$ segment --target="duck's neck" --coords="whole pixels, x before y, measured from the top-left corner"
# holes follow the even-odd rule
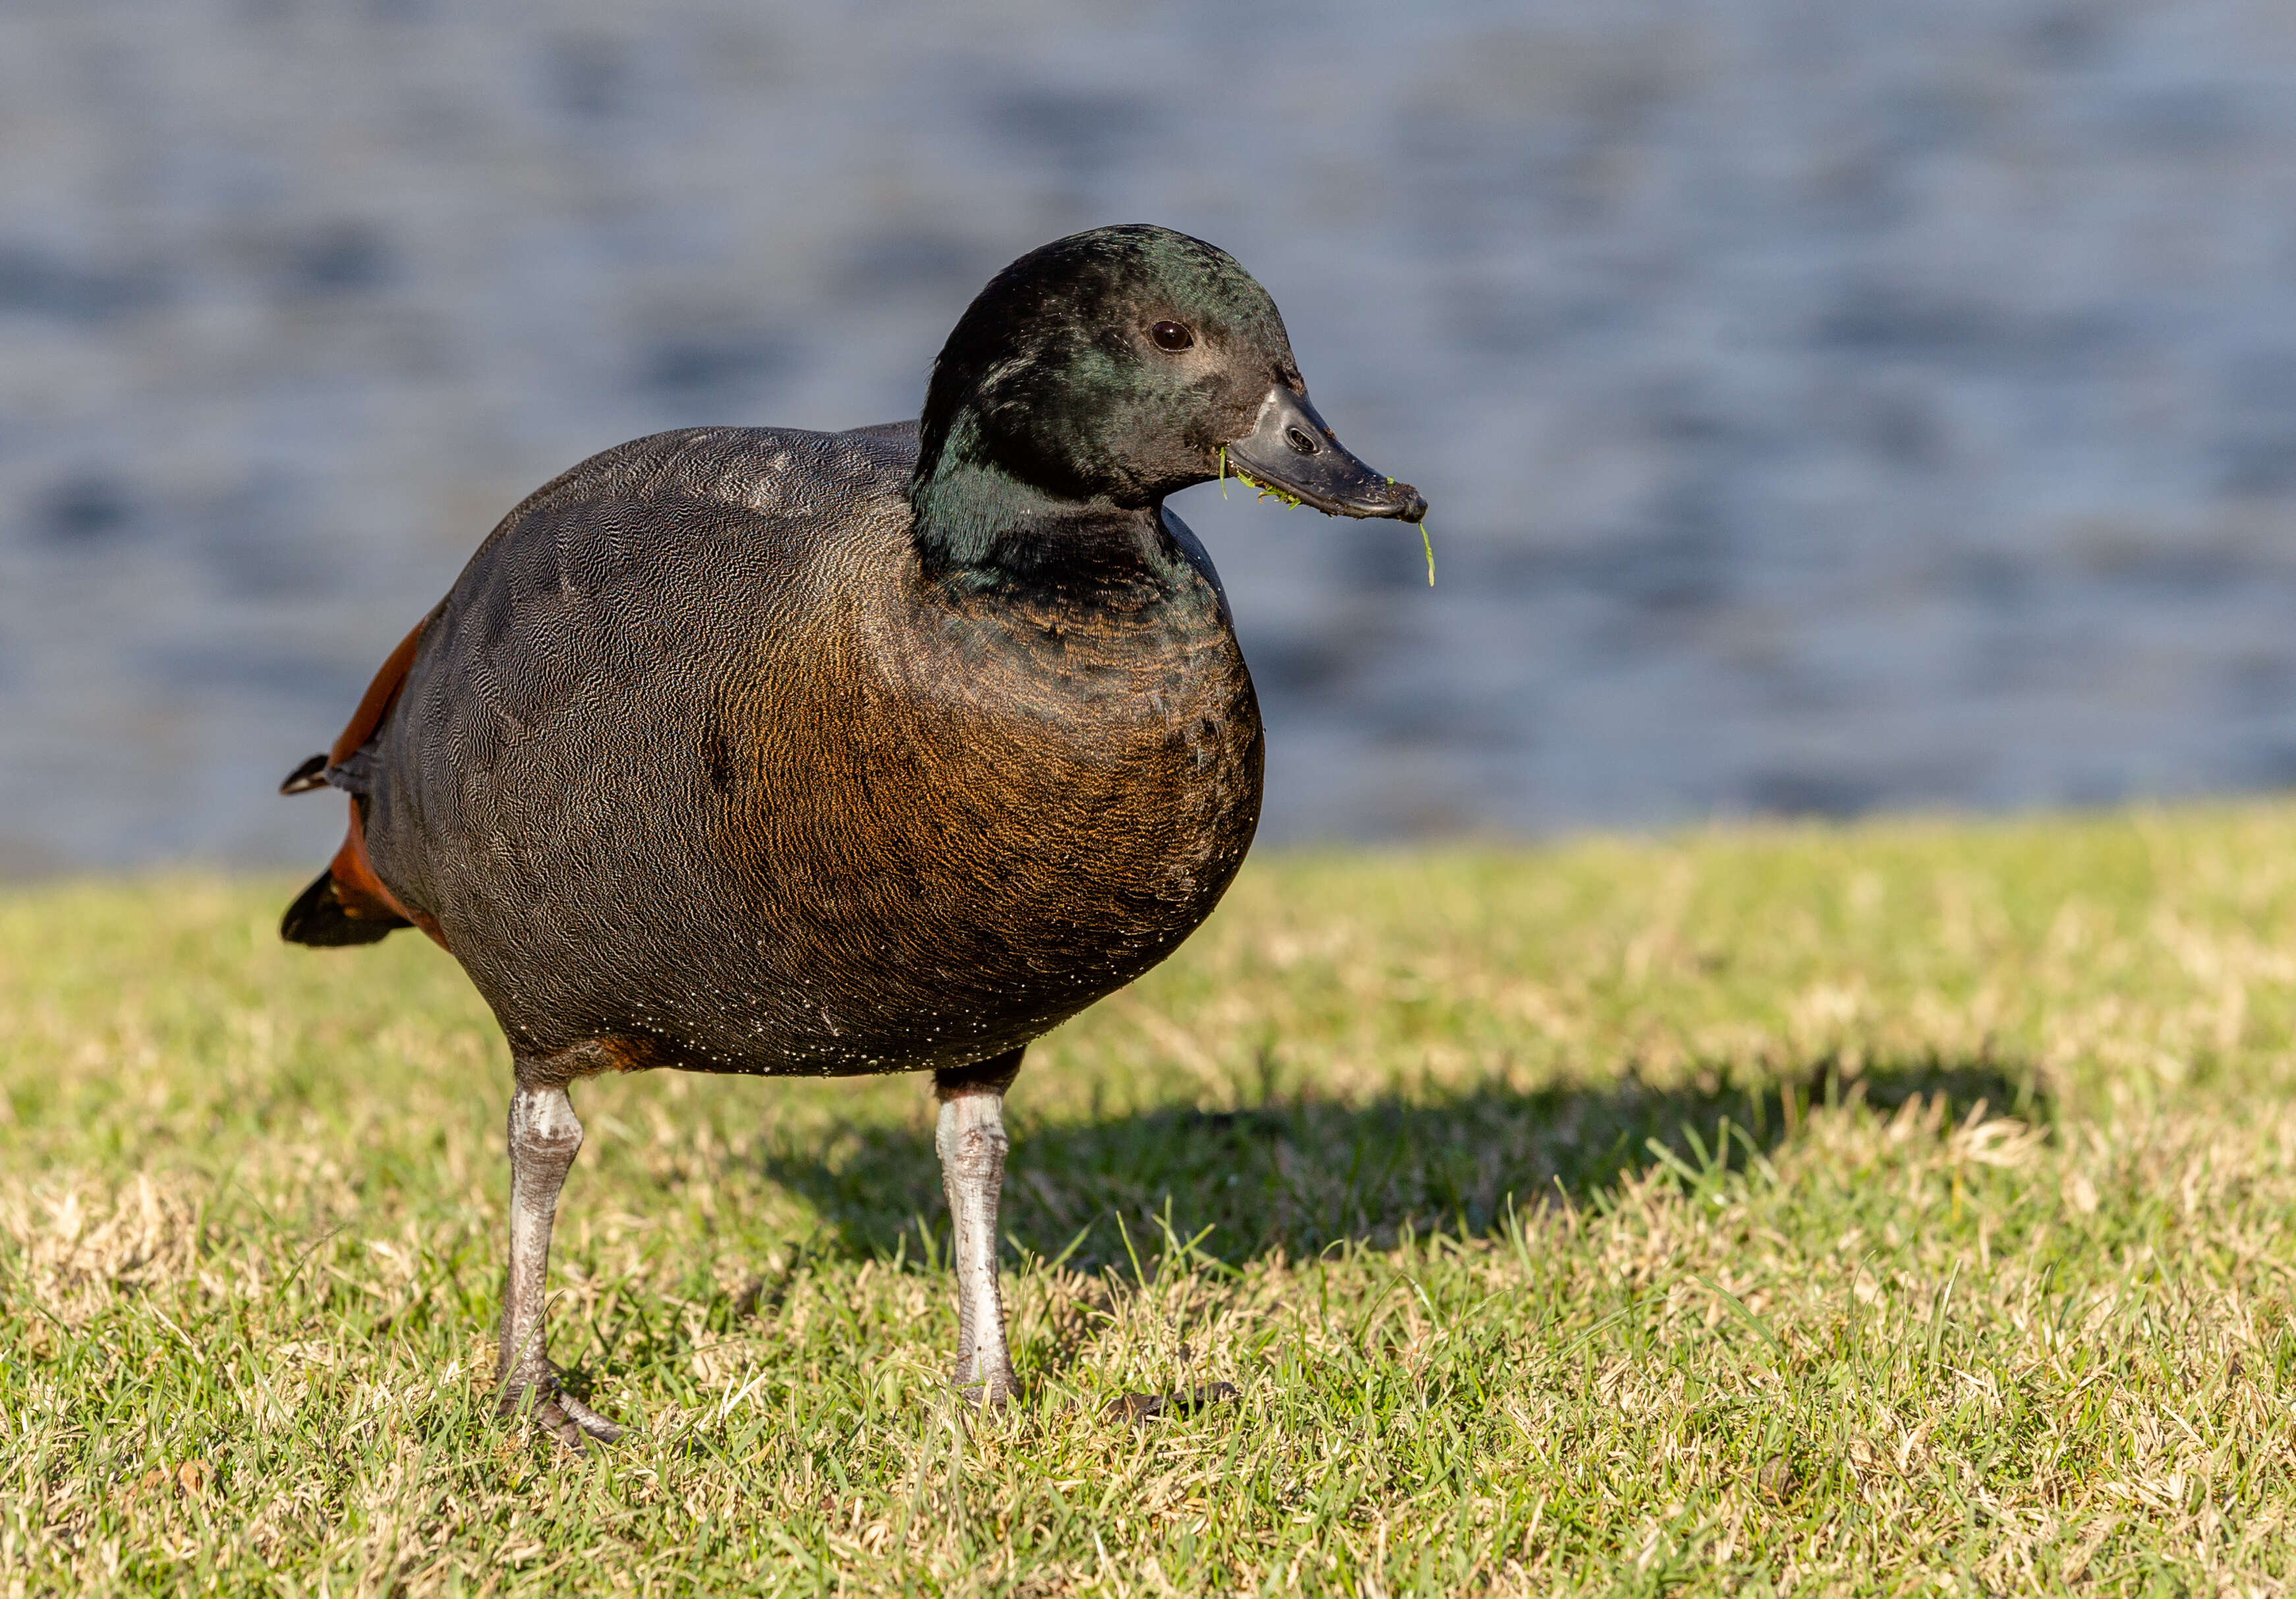
[[[1170,557],[1158,505],[1124,507],[1101,496],[1082,500],[1059,496],[1021,480],[990,462],[961,457],[950,451],[912,489],[913,536],[926,577],[966,593],[1061,594],[1078,601],[1111,600],[1135,604],[1165,590]]]

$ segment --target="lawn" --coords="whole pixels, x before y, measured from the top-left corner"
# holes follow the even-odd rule
[[[16,889],[0,896],[0,1576],[6,1593],[1308,1593],[2278,1591],[2296,1577],[2296,806],[2262,805],[1979,824],[1915,822],[1416,853],[1262,856],[1177,958],[1037,1046],[1010,1099],[1007,1291],[1024,1400],[1001,1414],[966,1414],[942,1387],[955,1325],[926,1086],[915,1079],[791,1084],[656,1073],[578,1087],[590,1136],[568,1186],[555,1260],[554,1354],[628,1439],[578,1459],[491,1420],[491,1336],[504,1253],[505,1050],[452,963],[411,935],[365,952],[287,948],[273,931],[290,883],[189,877]],[[1239,1397],[1196,1407],[1128,1400],[1224,1382]]]

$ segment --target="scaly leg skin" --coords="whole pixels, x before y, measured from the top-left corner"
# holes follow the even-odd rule
[[[953,1253],[957,1275],[960,1317],[958,1357],[953,1382],[963,1398],[983,1406],[999,1406],[1019,1390],[1007,1349],[997,1272],[997,1219],[1004,1160],[1009,1145],[1001,1114],[1003,1095],[1020,1068],[1022,1051],[1017,1050],[971,1067],[935,1072],[935,1092],[940,1102],[936,1143],[953,1225]]]
[[[565,1392],[546,1357],[545,1332],[545,1283],[550,1241],[561,1188],[583,1140],[583,1130],[563,1086],[521,1087],[512,1095],[508,1120],[508,1144],[512,1172],[509,1267],[497,1368],[501,1378],[500,1414],[508,1418],[530,1406],[533,1418],[563,1446],[578,1453],[591,1438],[611,1443],[623,1431]]]

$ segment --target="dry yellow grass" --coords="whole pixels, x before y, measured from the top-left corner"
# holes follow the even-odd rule
[[[271,931],[281,887],[193,880],[21,890],[0,900],[0,1574],[5,1591],[1180,1593],[2281,1591],[2296,1579],[2296,808],[2259,807],[1995,825],[1756,831],[1511,852],[1264,859],[1173,964],[1038,1047],[1013,1096],[1010,1293],[1025,1404],[988,1419],[955,1409],[939,1382],[954,1332],[926,1093],[914,1081],[779,1085],[667,1075],[592,1084],[557,1256],[556,1353],[631,1440],[576,1462],[493,1424],[488,1382],[504,1207],[502,1046],[450,964],[414,941],[340,955],[283,948]],[[1136,1423],[1111,1399],[1232,1382],[1237,1401]]]

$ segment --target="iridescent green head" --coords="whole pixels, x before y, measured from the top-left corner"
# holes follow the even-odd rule
[[[1144,224],[1075,234],[1028,253],[997,275],[967,309],[936,361],[923,412],[913,495],[922,520],[981,514],[979,485],[957,486],[985,472],[1029,501],[1140,509],[1223,472],[1247,476],[1334,514],[1418,518],[1425,508],[1416,491],[1373,472],[1341,447],[1309,403],[1280,314],[1267,292],[1226,252],[1183,233]]]

